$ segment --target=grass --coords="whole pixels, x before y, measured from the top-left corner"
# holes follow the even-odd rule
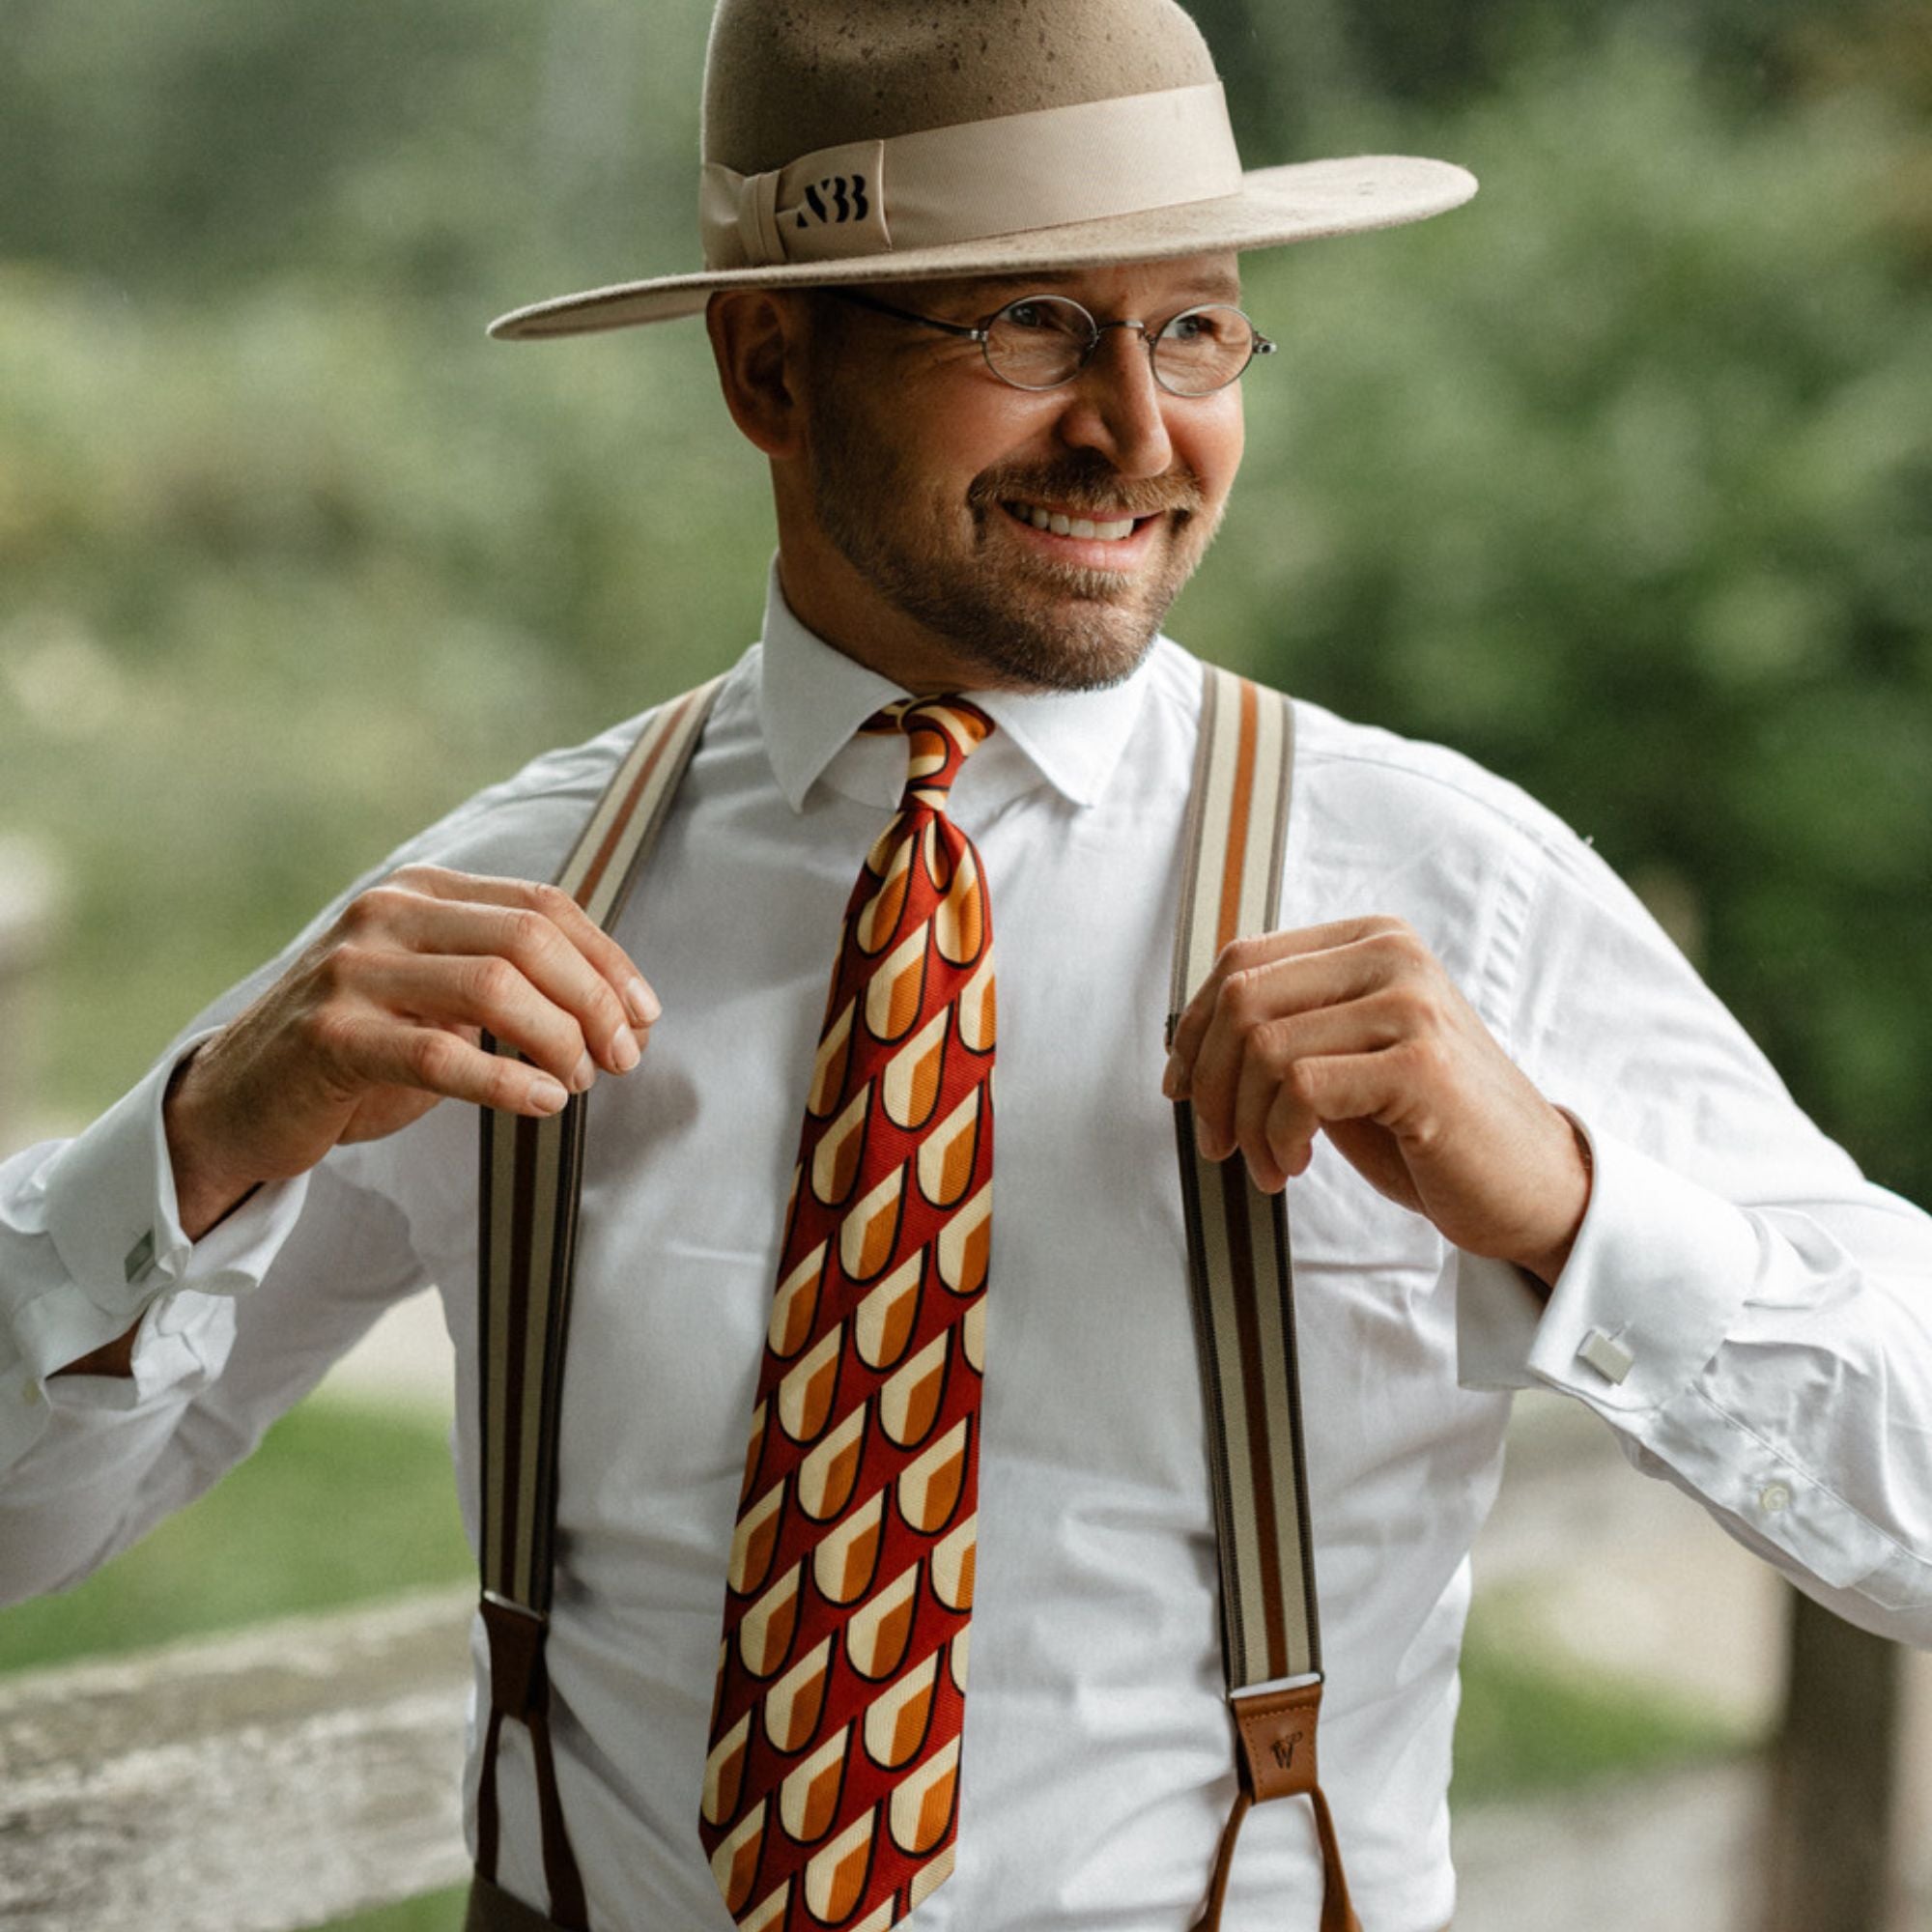
[[[458,1888],[331,1921],[323,1932],[460,1932],[465,1916],[466,1889]]]
[[[1456,1734],[1453,1801],[1457,1805],[1525,1799],[1576,1789],[1599,1779],[1631,1776],[1737,1752],[1754,1742],[1734,1723],[1675,1696],[1543,1656],[1520,1639],[1520,1616],[1500,1616],[1479,1598],[1471,1616],[1462,1658],[1463,1698]]]
[[[297,1407],[271,1429],[258,1452],[204,1496],[71,1591],[0,1611],[0,1669],[13,1670],[136,1648],[266,1619],[340,1605],[423,1585],[460,1580],[470,1574],[441,1428],[427,1417],[324,1398]]]

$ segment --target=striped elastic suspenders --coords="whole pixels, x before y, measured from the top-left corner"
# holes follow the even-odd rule
[[[546,1120],[482,1112],[479,1261],[483,1600],[493,1682],[477,1796],[477,1861],[466,1932],[584,1932],[584,1891],[557,1797],[544,1653],[552,1593],[561,1382],[584,1130],[583,1097],[575,1095],[561,1115]],[[1322,1684],[1302,1446],[1288,1233],[1283,1199],[1255,1190],[1238,1156],[1214,1164],[1197,1156],[1189,1107],[1179,1104],[1177,1122],[1190,1272],[1204,1374],[1221,1579],[1223,1659],[1236,1739],[1238,1796],[1220,1841],[1202,1932],[1218,1926],[1239,1826],[1254,1802],[1306,1793],[1313,1805],[1325,1865],[1321,1932],[1357,1932],[1328,1808],[1317,1782],[1315,1732]],[[1230,672],[1207,667],[1168,1032],[1228,941],[1269,929],[1276,917],[1291,789],[1293,713],[1288,700]],[[723,680],[717,680],[653,712],[557,879],[604,927],[612,925],[664,821]],[[497,1759],[505,1718],[525,1723],[532,1746],[550,1915],[547,1918],[497,1887]]]
[[[1325,1872],[1321,1932],[1357,1932],[1329,1809],[1318,1781],[1316,1733],[1322,1684],[1285,1197],[1256,1189],[1239,1155],[1209,1162],[1196,1152],[1191,1108],[1183,1100],[1175,1106],[1191,1284],[1203,1370],[1220,1573],[1224,1669],[1236,1730],[1239,1793],[1221,1838],[1202,1932],[1218,1926],[1239,1828],[1253,1803],[1306,1793],[1314,1808]],[[1178,931],[1169,1035],[1228,942],[1273,929],[1279,912],[1293,766],[1293,707],[1287,698],[1215,667],[1207,667]]]

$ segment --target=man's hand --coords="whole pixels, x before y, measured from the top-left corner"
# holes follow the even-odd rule
[[[1589,1204],[1590,1171],[1581,1135],[1514,1065],[1414,931],[1397,919],[1372,918],[1238,941],[1227,947],[1179,1021],[1163,1086],[1168,1097],[1191,1101],[1202,1153],[1212,1160],[1241,1152],[1258,1186],[1273,1193],[1307,1168],[1319,1130],[1384,1195],[1429,1219],[1449,1241],[1473,1253],[1510,1261],[1553,1285]]]
[[[200,1046],[172,1085],[163,1112],[185,1232],[198,1239],[258,1184],[305,1173],[335,1145],[385,1136],[411,1123],[445,1096],[533,1116],[552,1115],[591,1085],[599,1066],[617,1074],[634,1068],[660,1004],[625,952],[555,887],[415,865],[363,893],[257,1002]],[[522,1050],[531,1065],[485,1051],[478,1042],[485,1030]]]

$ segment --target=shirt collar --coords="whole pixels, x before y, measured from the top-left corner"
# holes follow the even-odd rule
[[[809,790],[851,741],[866,719],[904,693],[899,687],[814,635],[793,614],[783,598],[776,560],[771,571],[762,637],[759,704],[763,739],[778,785],[795,811],[802,810]],[[1000,726],[1000,736],[1070,803],[1082,807],[1096,804],[1121,758],[1143,703],[1151,652],[1127,680],[1106,689],[1074,693],[975,692],[970,696]]]

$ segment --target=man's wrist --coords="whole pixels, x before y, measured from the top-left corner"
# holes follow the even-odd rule
[[[1508,1257],[1515,1265],[1547,1293],[1555,1287],[1569,1260],[1588,1210],[1594,1186],[1594,1165],[1589,1141],[1579,1124],[1566,1110],[1558,1108],[1557,1113],[1568,1130],[1575,1158],[1571,1190],[1574,1206],[1564,1217],[1565,1231],[1556,1241],[1532,1253]]]
[[[194,1076],[207,1040],[190,1050],[173,1069],[164,1094],[162,1110],[164,1131],[176,1191],[178,1219],[189,1240],[199,1240],[254,1192],[260,1180],[227,1174],[207,1156],[209,1138],[199,1108],[200,1090]]]

